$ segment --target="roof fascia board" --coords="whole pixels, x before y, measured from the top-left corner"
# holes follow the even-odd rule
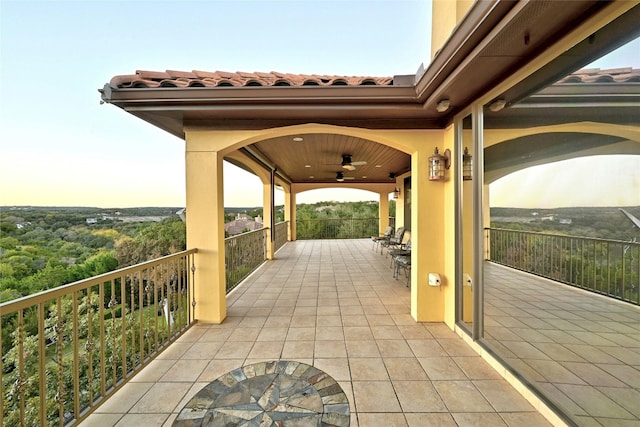
[[[499,0],[479,1],[474,3],[463,19],[454,30],[443,46],[434,57],[427,69],[416,83],[415,89],[417,98],[422,103],[431,96],[444,80],[454,72],[469,54],[473,47],[472,39],[483,39],[486,33],[514,6],[514,2],[507,2]]]
[[[417,103],[413,86],[363,86],[351,87],[347,86],[325,87],[312,86],[308,87],[271,87],[197,88],[115,88],[107,84],[101,92],[103,101],[117,105],[138,104],[189,104],[208,103],[223,104],[246,103],[299,103],[310,104],[322,102],[326,103],[350,101],[364,103],[398,102],[411,103]]]

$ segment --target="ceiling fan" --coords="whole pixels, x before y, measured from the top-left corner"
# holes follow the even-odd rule
[[[352,171],[356,169],[356,166],[366,165],[368,163],[365,161],[352,161],[352,155],[348,154],[343,154],[342,156],[342,160],[341,165],[344,169]]]
[[[346,180],[352,180],[356,178],[348,176],[346,178],[343,173],[343,172],[340,171],[336,173],[336,181],[340,182],[344,182]]]

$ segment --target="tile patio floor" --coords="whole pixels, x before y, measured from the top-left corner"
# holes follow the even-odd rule
[[[179,411],[199,390],[225,373],[248,364],[278,359],[299,361],[321,369],[337,380],[349,399],[352,427],[387,426],[549,426],[547,420],[455,333],[442,323],[415,323],[409,313],[410,293],[403,280],[393,280],[388,259],[373,251],[369,239],[289,242],[277,254],[277,260],[265,264],[228,296],[228,318],[220,325],[195,325],[81,424],[83,426],[171,426]]]
[[[502,357],[555,400],[557,404],[581,426],[640,426],[640,307],[618,301],[487,262],[485,266],[485,336]]]

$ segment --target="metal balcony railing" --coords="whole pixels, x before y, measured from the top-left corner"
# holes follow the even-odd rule
[[[228,292],[236,286],[246,277],[266,260],[266,256],[267,228],[257,230],[243,233],[225,239],[225,256],[226,278],[226,292]]]
[[[0,393],[1,407],[0,426],[61,426],[84,419],[100,403],[109,397],[185,331],[194,321],[193,279],[195,271],[194,256],[197,250],[193,249],[66,285],[37,294],[0,304],[1,355],[0,373],[2,377]]]
[[[279,249],[287,242],[288,238],[289,221],[286,221],[275,224],[275,244],[274,251],[277,251]]]
[[[331,219],[320,219],[296,220],[297,239],[301,240],[310,239],[347,239],[366,238],[379,234],[379,218],[335,218]]]
[[[63,286],[0,305],[1,360],[0,403],[2,407],[0,426],[62,426],[82,420],[180,336],[194,322],[196,302],[193,298],[196,248]],[[266,228],[225,239],[227,292],[266,260]],[[288,221],[276,224],[275,250],[287,242]]]
[[[584,289],[602,294],[640,306],[640,243],[611,240],[547,234],[533,232],[486,228],[488,256],[491,261]]]

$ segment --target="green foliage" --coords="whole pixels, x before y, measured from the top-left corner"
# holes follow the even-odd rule
[[[6,301],[100,274],[185,249],[185,226],[175,214],[175,208],[149,208],[110,210],[91,208],[40,208],[22,207],[18,208],[3,208],[0,212],[0,302]],[[135,217],[142,216],[169,217],[161,222],[135,222]],[[87,218],[98,218],[97,224],[87,224]],[[112,218],[126,216],[128,221],[116,221]],[[116,249],[117,242],[124,242],[123,248]]]
[[[377,202],[349,202],[345,203],[325,202],[311,204],[302,204],[297,206],[296,226],[298,239],[356,238],[367,237],[378,234],[378,224],[379,210]]]

